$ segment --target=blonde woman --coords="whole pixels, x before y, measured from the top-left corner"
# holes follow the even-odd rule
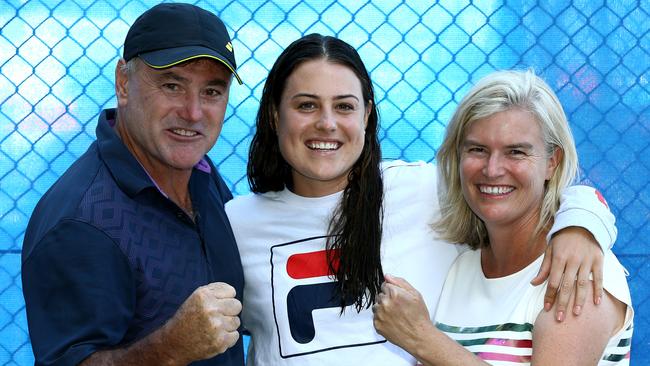
[[[557,98],[545,82],[531,72],[503,71],[491,74],[480,81],[461,102],[448,128],[446,138],[437,155],[443,189],[441,193],[441,217],[434,226],[444,239],[457,243],[464,243],[472,249],[462,254],[452,266],[444,285],[433,324],[418,292],[404,279],[387,276],[374,311],[374,321],[378,332],[410,353],[425,365],[479,365],[487,363],[497,365],[628,365],[633,312],[624,269],[609,250],[604,255],[604,293],[597,305],[588,301],[576,311],[561,315],[560,320],[545,310],[544,286],[534,287],[530,283],[540,268],[546,248],[546,237],[560,204],[561,192],[565,192],[576,176],[578,164],[575,146],[564,112]],[[577,277],[578,286],[592,292],[588,273],[580,272]]]

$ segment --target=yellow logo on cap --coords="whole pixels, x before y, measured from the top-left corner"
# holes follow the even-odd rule
[[[227,50],[231,52],[233,52],[233,47],[231,43],[232,42],[228,42],[226,45]]]

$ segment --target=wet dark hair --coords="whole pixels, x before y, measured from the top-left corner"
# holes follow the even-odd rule
[[[380,256],[383,210],[383,185],[380,168],[381,151],[378,136],[378,117],[372,83],[363,62],[355,49],[343,41],[334,37],[317,34],[310,34],[295,41],[285,49],[275,62],[265,83],[256,120],[256,131],[251,143],[247,170],[249,182],[252,192],[259,193],[282,190],[286,187],[292,188],[292,169],[281,155],[277,136],[275,130],[277,112],[287,80],[292,73],[302,63],[313,60],[324,59],[328,62],[345,66],[352,70],[360,81],[365,106],[370,111],[365,132],[364,146],[360,156],[348,173],[348,183],[329,224],[327,245],[329,265],[337,280],[342,310],[348,305],[354,303],[357,311],[371,306],[378,295],[383,278]]]

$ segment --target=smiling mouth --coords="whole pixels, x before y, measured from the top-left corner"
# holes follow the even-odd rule
[[[514,188],[510,186],[489,186],[482,185],[478,186],[480,192],[484,194],[493,195],[504,195],[514,191]]]
[[[198,133],[198,132],[190,130],[189,130],[177,128],[169,130],[173,133],[173,134],[185,137],[193,137],[199,134]]]
[[[313,141],[309,141],[306,145],[309,149],[313,150],[326,151],[333,151],[338,149],[341,145],[340,143],[336,142],[331,142],[317,141],[319,142]]]

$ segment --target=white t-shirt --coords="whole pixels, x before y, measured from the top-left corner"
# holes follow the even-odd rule
[[[331,287],[334,281],[327,274],[324,252],[327,228],[332,213],[342,193],[316,198],[307,198],[296,195],[286,189],[280,192],[238,197],[228,203],[226,208],[239,248],[245,275],[245,285],[242,318],[244,326],[252,335],[248,358],[248,365],[414,365],[415,359],[399,348],[389,343],[374,330],[371,309],[365,309],[358,313],[353,306],[348,306],[342,315],[338,299],[331,299]],[[381,254],[384,272],[405,278],[422,292],[430,312],[434,312],[446,273],[458,254],[458,247],[436,239],[430,225],[439,211],[436,190],[437,183],[435,166],[424,163],[408,163],[397,161],[382,165],[385,192],[383,231]]]
[[[248,356],[248,365],[351,365],[386,365],[395,366],[416,364],[414,358],[376,333],[373,326],[371,309],[364,309],[358,314],[353,306],[348,306],[342,314],[338,299],[331,299],[333,278],[329,278],[324,253],[328,224],[341,196],[341,192],[318,198],[301,197],[287,190],[236,197],[225,205],[240,252],[245,279],[242,323],[252,336]],[[382,164],[384,188],[384,216],[381,254],[384,273],[406,278],[421,293],[432,316],[435,312],[444,279],[461,247],[449,244],[438,239],[430,226],[439,211],[436,167],[429,163],[393,161]],[[566,200],[561,208],[567,212],[553,231],[569,226],[589,214],[592,219],[577,224],[596,232],[596,238],[605,247],[611,245],[616,235],[611,212],[601,208],[592,188],[582,187],[572,191],[570,196],[579,198]],[[595,206],[594,211],[571,210],[577,204]]]
[[[435,317],[436,326],[446,334],[485,361],[493,365],[530,365],[533,350],[532,335],[536,319],[543,307],[546,284],[541,286],[533,286],[529,283],[536,275],[542,263],[543,255],[518,272],[499,278],[485,278],[481,265],[481,250],[462,253],[452,267],[447,277]],[[617,333],[611,337],[598,365],[629,365],[629,356],[633,314],[630,295],[625,276],[625,271],[612,252],[607,250],[604,260],[604,289],[620,301],[628,305],[625,323]]]

